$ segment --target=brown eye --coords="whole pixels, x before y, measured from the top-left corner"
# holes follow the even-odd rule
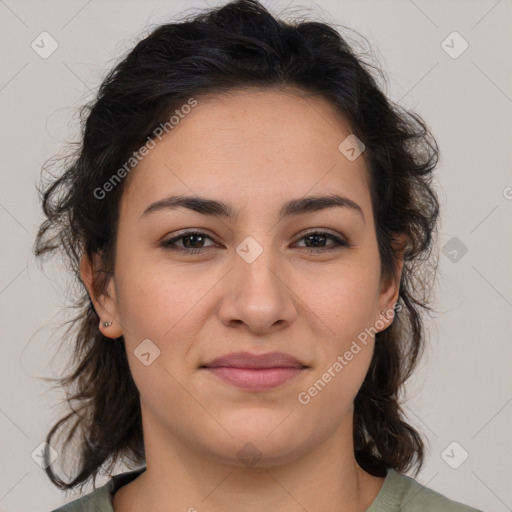
[[[171,239],[162,242],[161,245],[164,248],[180,252],[196,253],[202,252],[212,246],[200,246],[204,244],[206,239],[212,240],[211,237],[202,232],[192,231],[181,233],[181,234]],[[175,243],[179,241],[182,241],[183,248]]]
[[[311,253],[317,253],[329,251],[353,246],[351,244],[339,237],[328,232],[314,231],[308,233],[299,240],[306,240],[306,244],[311,244],[310,246],[306,245],[306,252]],[[324,245],[324,240],[331,240],[335,243],[328,245]]]

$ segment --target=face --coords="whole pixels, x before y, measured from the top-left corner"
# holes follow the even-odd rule
[[[374,332],[387,328],[393,318],[385,319],[380,312],[391,310],[398,297],[398,282],[382,278],[364,154],[349,160],[337,147],[352,131],[327,100],[283,90],[254,90],[200,98],[196,107],[157,144],[129,175],[121,201],[114,274],[106,294],[94,301],[102,321],[113,321],[113,326],[101,328],[107,337],[124,336],[130,368],[140,394],[146,444],[151,436],[184,446],[191,446],[205,456],[242,465],[240,455],[250,442],[263,458],[260,464],[276,464],[298,457],[339,431],[350,437],[354,399],[368,370],[374,347]],[[267,370],[221,371],[202,368],[214,359],[235,352],[261,353],[282,352],[301,362],[302,369]],[[232,215],[213,214],[209,208],[173,207],[164,199],[175,196],[197,196],[224,203]],[[315,209],[296,202],[296,208],[282,209],[293,200],[337,195],[345,199],[336,205],[323,203]],[[222,376],[244,379],[249,387],[226,381]],[[88,262],[82,264],[84,282],[90,282]]]

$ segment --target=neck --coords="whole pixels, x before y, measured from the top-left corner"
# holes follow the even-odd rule
[[[189,446],[159,429],[156,422],[145,422],[144,431],[147,469],[142,475],[116,493],[113,500],[115,512],[152,510],[153,512],[194,511],[207,510],[213,512],[227,511],[234,506],[248,512],[260,512],[265,509],[280,512],[328,510],[364,511],[371,505],[383,484],[385,478],[374,477],[363,470],[356,462],[353,449],[351,417],[320,444],[298,449],[296,454],[290,454],[287,461],[263,457],[255,462],[249,458],[246,466],[237,458],[221,460],[216,456],[205,453],[204,447]]]

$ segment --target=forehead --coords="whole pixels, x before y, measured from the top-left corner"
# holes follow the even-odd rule
[[[125,208],[137,209],[140,213],[148,202],[155,201],[173,193],[206,195],[221,198],[229,195],[242,206],[249,201],[264,205],[269,198],[282,202],[291,196],[298,197],[311,193],[339,193],[357,199],[359,203],[369,203],[368,176],[364,155],[352,161],[340,151],[339,146],[351,133],[350,125],[326,98],[294,89],[254,89],[196,97],[197,105],[179,119],[170,132],[149,152],[129,175],[122,201]]]

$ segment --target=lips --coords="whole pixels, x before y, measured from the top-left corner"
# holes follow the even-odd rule
[[[215,359],[202,367],[211,368],[225,367],[238,368],[260,369],[277,368],[303,368],[307,367],[294,357],[284,353],[278,352],[274,352],[262,354],[253,354],[246,352],[238,352],[225,355]]]
[[[304,373],[308,367],[292,356],[278,352],[262,354],[252,354],[245,352],[239,352],[220,357],[200,367],[215,377],[226,383],[248,391],[265,391],[281,385]]]

